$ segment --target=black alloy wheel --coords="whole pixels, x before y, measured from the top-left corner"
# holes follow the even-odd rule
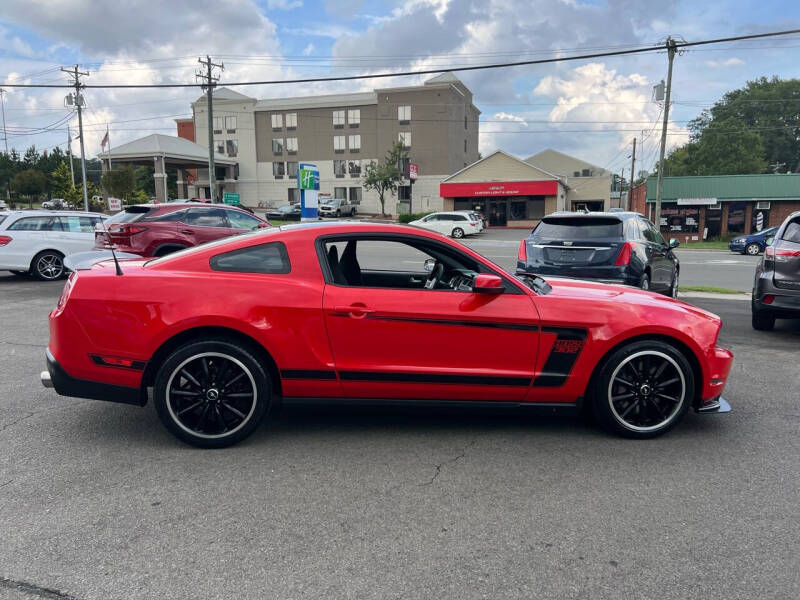
[[[593,382],[593,409],[596,416],[606,429],[623,436],[642,439],[655,437],[669,430],[683,418],[693,400],[695,387],[693,371],[685,356],[674,347],[664,342],[654,340],[638,342],[622,347],[610,356]]]
[[[64,276],[65,272],[63,261],[63,255],[57,251],[49,250],[41,252],[35,256],[31,263],[31,267],[30,271],[36,279],[43,281],[52,281],[57,280]]]
[[[249,436],[262,420],[270,402],[269,377],[251,351],[235,342],[224,340],[214,340],[191,343],[179,348],[164,362],[156,377],[154,396],[157,412],[163,424],[177,437],[187,443],[203,448],[217,448],[229,446]]]

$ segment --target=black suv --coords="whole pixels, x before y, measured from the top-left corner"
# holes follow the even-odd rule
[[[677,296],[679,277],[679,261],[673,251],[680,243],[673,238],[668,244],[652,223],[638,213],[628,212],[607,213],[554,213],[543,218],[527,238],[521,241],[518,256],[517,271],[536,274],[594,280],[606,283],[625,284],[663,293],[673,297]]]
[[[756,269],[752,300],[752,327],[758,330],[770,330],[774,328],[776,318],[800,318],[800,211],[789,215],[775,234],[774,240],[767,238],[768,245],[760,262]]]

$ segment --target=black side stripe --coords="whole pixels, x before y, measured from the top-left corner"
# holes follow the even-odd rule
[[[587,336],[587,330],[579,328],[557,327],[542,326],[542,333],[556,334],[556,339],[541,372],[534,381],[534,387],[559,387],[565,383],[585,343]]]
[[[339,377],[344,381],[363,381],[384,382],[417,383],[462,384],[525,387],[529,387],[532,378],[524,377],[510,377],[454,374],[450,375],[423,373],[364,372],[360,371],[342,371]]]
[[[336,375],[334,370],[315,370],[293,369],[288,369],[284,370],[281,370],[281,379],[305,379],[328,380],[336,380]]]
[[[462,320],[429,318],[407,317],[375,315],[367,315],[365,319],[369,320],[424,323],[428,324],[488,328],[513,330],[530,331],[534,332],[538,331],[538,326],[524,323],[514,323],[487,321]],[[332,313],[331,316],[340,317],[348,317],[349,313]]]

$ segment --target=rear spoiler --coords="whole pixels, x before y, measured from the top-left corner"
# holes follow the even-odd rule
[[[73,254],[66,256],[63,262],[65,268],[70,271],[90,270],[96,264],[106,261],[114,260],[114,256],[110,250],[100,250],[98,251],[91,251]],[[121,252],[116,252],[116,258],[120,260],[129,259],[141,259],[142,257],[136,254]]]

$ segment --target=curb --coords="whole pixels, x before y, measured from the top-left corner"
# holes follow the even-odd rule
[[[751,300],[751,294],[747,293],[729,294],[705,292],[679,292],[678,299],[695,298],[726,300],[730,300],[747,301]]]

